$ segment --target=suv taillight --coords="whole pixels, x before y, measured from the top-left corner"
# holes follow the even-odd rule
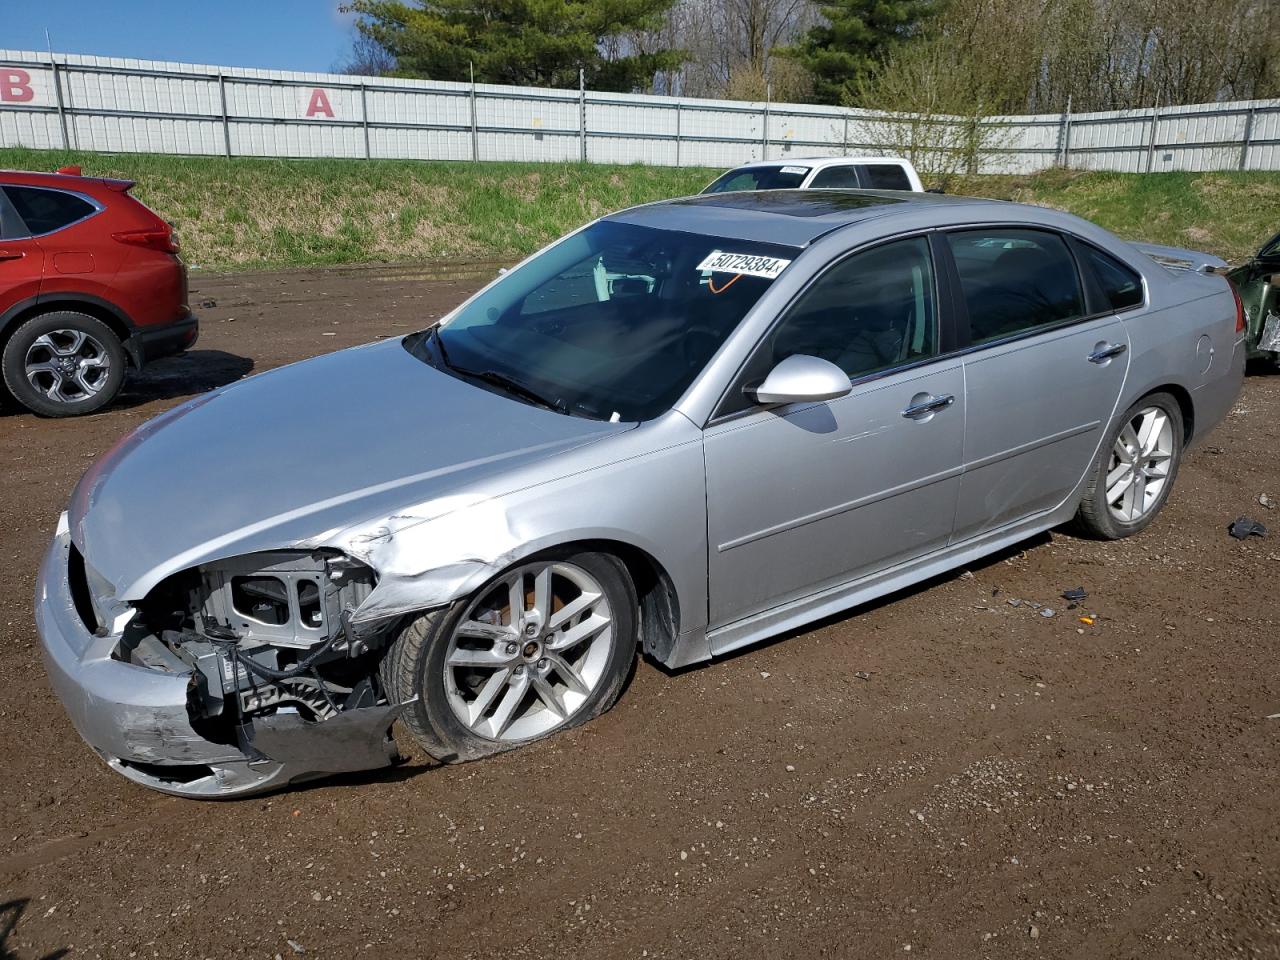
[[[1235,333],[1240,334],[1246,332],[1246,316],[1243,303],[1235,284],[1229,278],[1227,281],[1231,289],[1235,301],[1236,311],[1236,318]]]
[[[164,225],[150,228],[113,233],[111,237],[118,242],[131,245],[140,246],[166,253],[175,254],[179,252],[179,244],[176,236],[168,225]]]

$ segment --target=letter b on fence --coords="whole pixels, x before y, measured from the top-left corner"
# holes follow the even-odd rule
[[[0,70],[0,102],[15,103],[28,103],[34,101],[35,93],[30,73],[20,69],[7,68]]]

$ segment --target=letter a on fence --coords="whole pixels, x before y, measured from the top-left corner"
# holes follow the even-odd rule
[[[305,116],[309,118],[319,116],[334,118],[335,114],[326,91],[321,88],[316,88],[311,91],[306,110]]]

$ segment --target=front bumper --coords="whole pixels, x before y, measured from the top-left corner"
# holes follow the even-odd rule
[[[111,658],[120,637],[92,634],[77,611],[70,584],[68,561],[71,542],[64,520],[42,564],[36,584],[35,618],[50,682],[79,734],[113,769],[137,783],[170,794],[199,798],[227,798],[256,794],[319,775],[385,766],[395,758],[394,744],[386,734],[400,709],[396,707],[373,707],[352,711],[322,724],[281,722],[288,718],[272,717],[267,738],[275,758],[258,753],[252,757],[237,747],[208,741],[192,727],[187,707],[189,675],[149,669]],[[333,736],[332,757],[316,747]]]

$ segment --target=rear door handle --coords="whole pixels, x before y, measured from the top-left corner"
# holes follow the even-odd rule
[[[25,252],[12,250],[0,249],[0,261],[20,259],[25,256]]]
[[[1124,353],[1127,349],[1127,344],[1120,343],[1118,344],[1106,344],[1098,346],[1087,358],[1090,362],[1097,364],[1101,364],[1114,357]]]
[[[902,416],[909,419],[919,419],[947,408],[954,404],[955,400],[954,395],[944,395],[942,396],[931,396],[910,405],[902,411]]]

